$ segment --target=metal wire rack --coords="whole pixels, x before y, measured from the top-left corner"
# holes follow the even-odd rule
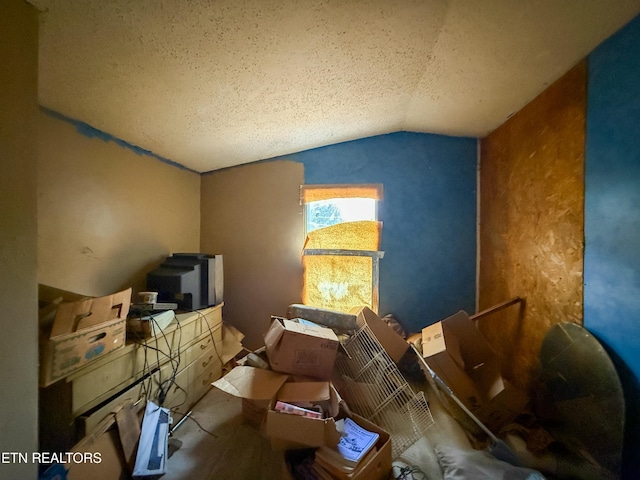
[[[392,454],[395,459],[420,438],[434,422],[426,399],[423,392],[415,393],[368,326],[365,325],[353,335],[343,342],[343,348],[336,360],[336,370],[337,376],[334,380],[341,395],[353,412],[379,425],[390,434],[392,442]]]

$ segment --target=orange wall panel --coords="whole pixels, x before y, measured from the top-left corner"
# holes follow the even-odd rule
[[[511,307],[480,321],[478,326],[503,360],[505,376],[518,386],[528,388],[533,380],[538,361],[541,342],[551,325],[563,321],[582,323],[583,299],[584,199],[584,166],[586,99],[586,62],[582,61],[495,131],[481,141],[480,175],[479,286],[479,310],[484,309],[515,296],[525,298],[524,308]]]

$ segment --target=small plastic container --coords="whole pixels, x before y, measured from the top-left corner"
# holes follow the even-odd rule
[[[158,292],[139,292],[138,294],[140,297],[140,302],[146,304],[153,304],[157,303]]]

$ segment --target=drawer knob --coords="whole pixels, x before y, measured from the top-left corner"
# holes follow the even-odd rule
[[[213,359],[213,355],[211,356],[210,356],[208,360],[203,362],[202,361],[202,366],[203,368],[207,366],[211,361]]]
[[[202,384],[203,386],[207,384],[211,378],[213,373],[214,372],[209,372],[209,373],[206,379],[202,380]]]

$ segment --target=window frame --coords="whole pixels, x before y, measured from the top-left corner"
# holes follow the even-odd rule
[[[303,216],[305,240],[310,232],[307,231],[307,204],[313,201],[324,200],[335,198],[371,198],[375,200],[375,221],[380,223],[380,203],[383,199],[383,184],[306,184],[300,186],[300,204],[303,208]],[[303,249],[302,255],[322,255],[355,256],[370,257],[372,264],[372,276],[371,309],[378,314],[379,300],[379,261],[385,256],[383,251],[327,249]]]
[[[304,231],[305,239],[309,233],[307,226],[308,204],[314,201],[335,199],[338,198],[369,198],[375,200],[374,213],[374,221],[379,221],[380,203],[383,199],[383,184],[305,184],[300,186],[300,204],[302,207]]]

